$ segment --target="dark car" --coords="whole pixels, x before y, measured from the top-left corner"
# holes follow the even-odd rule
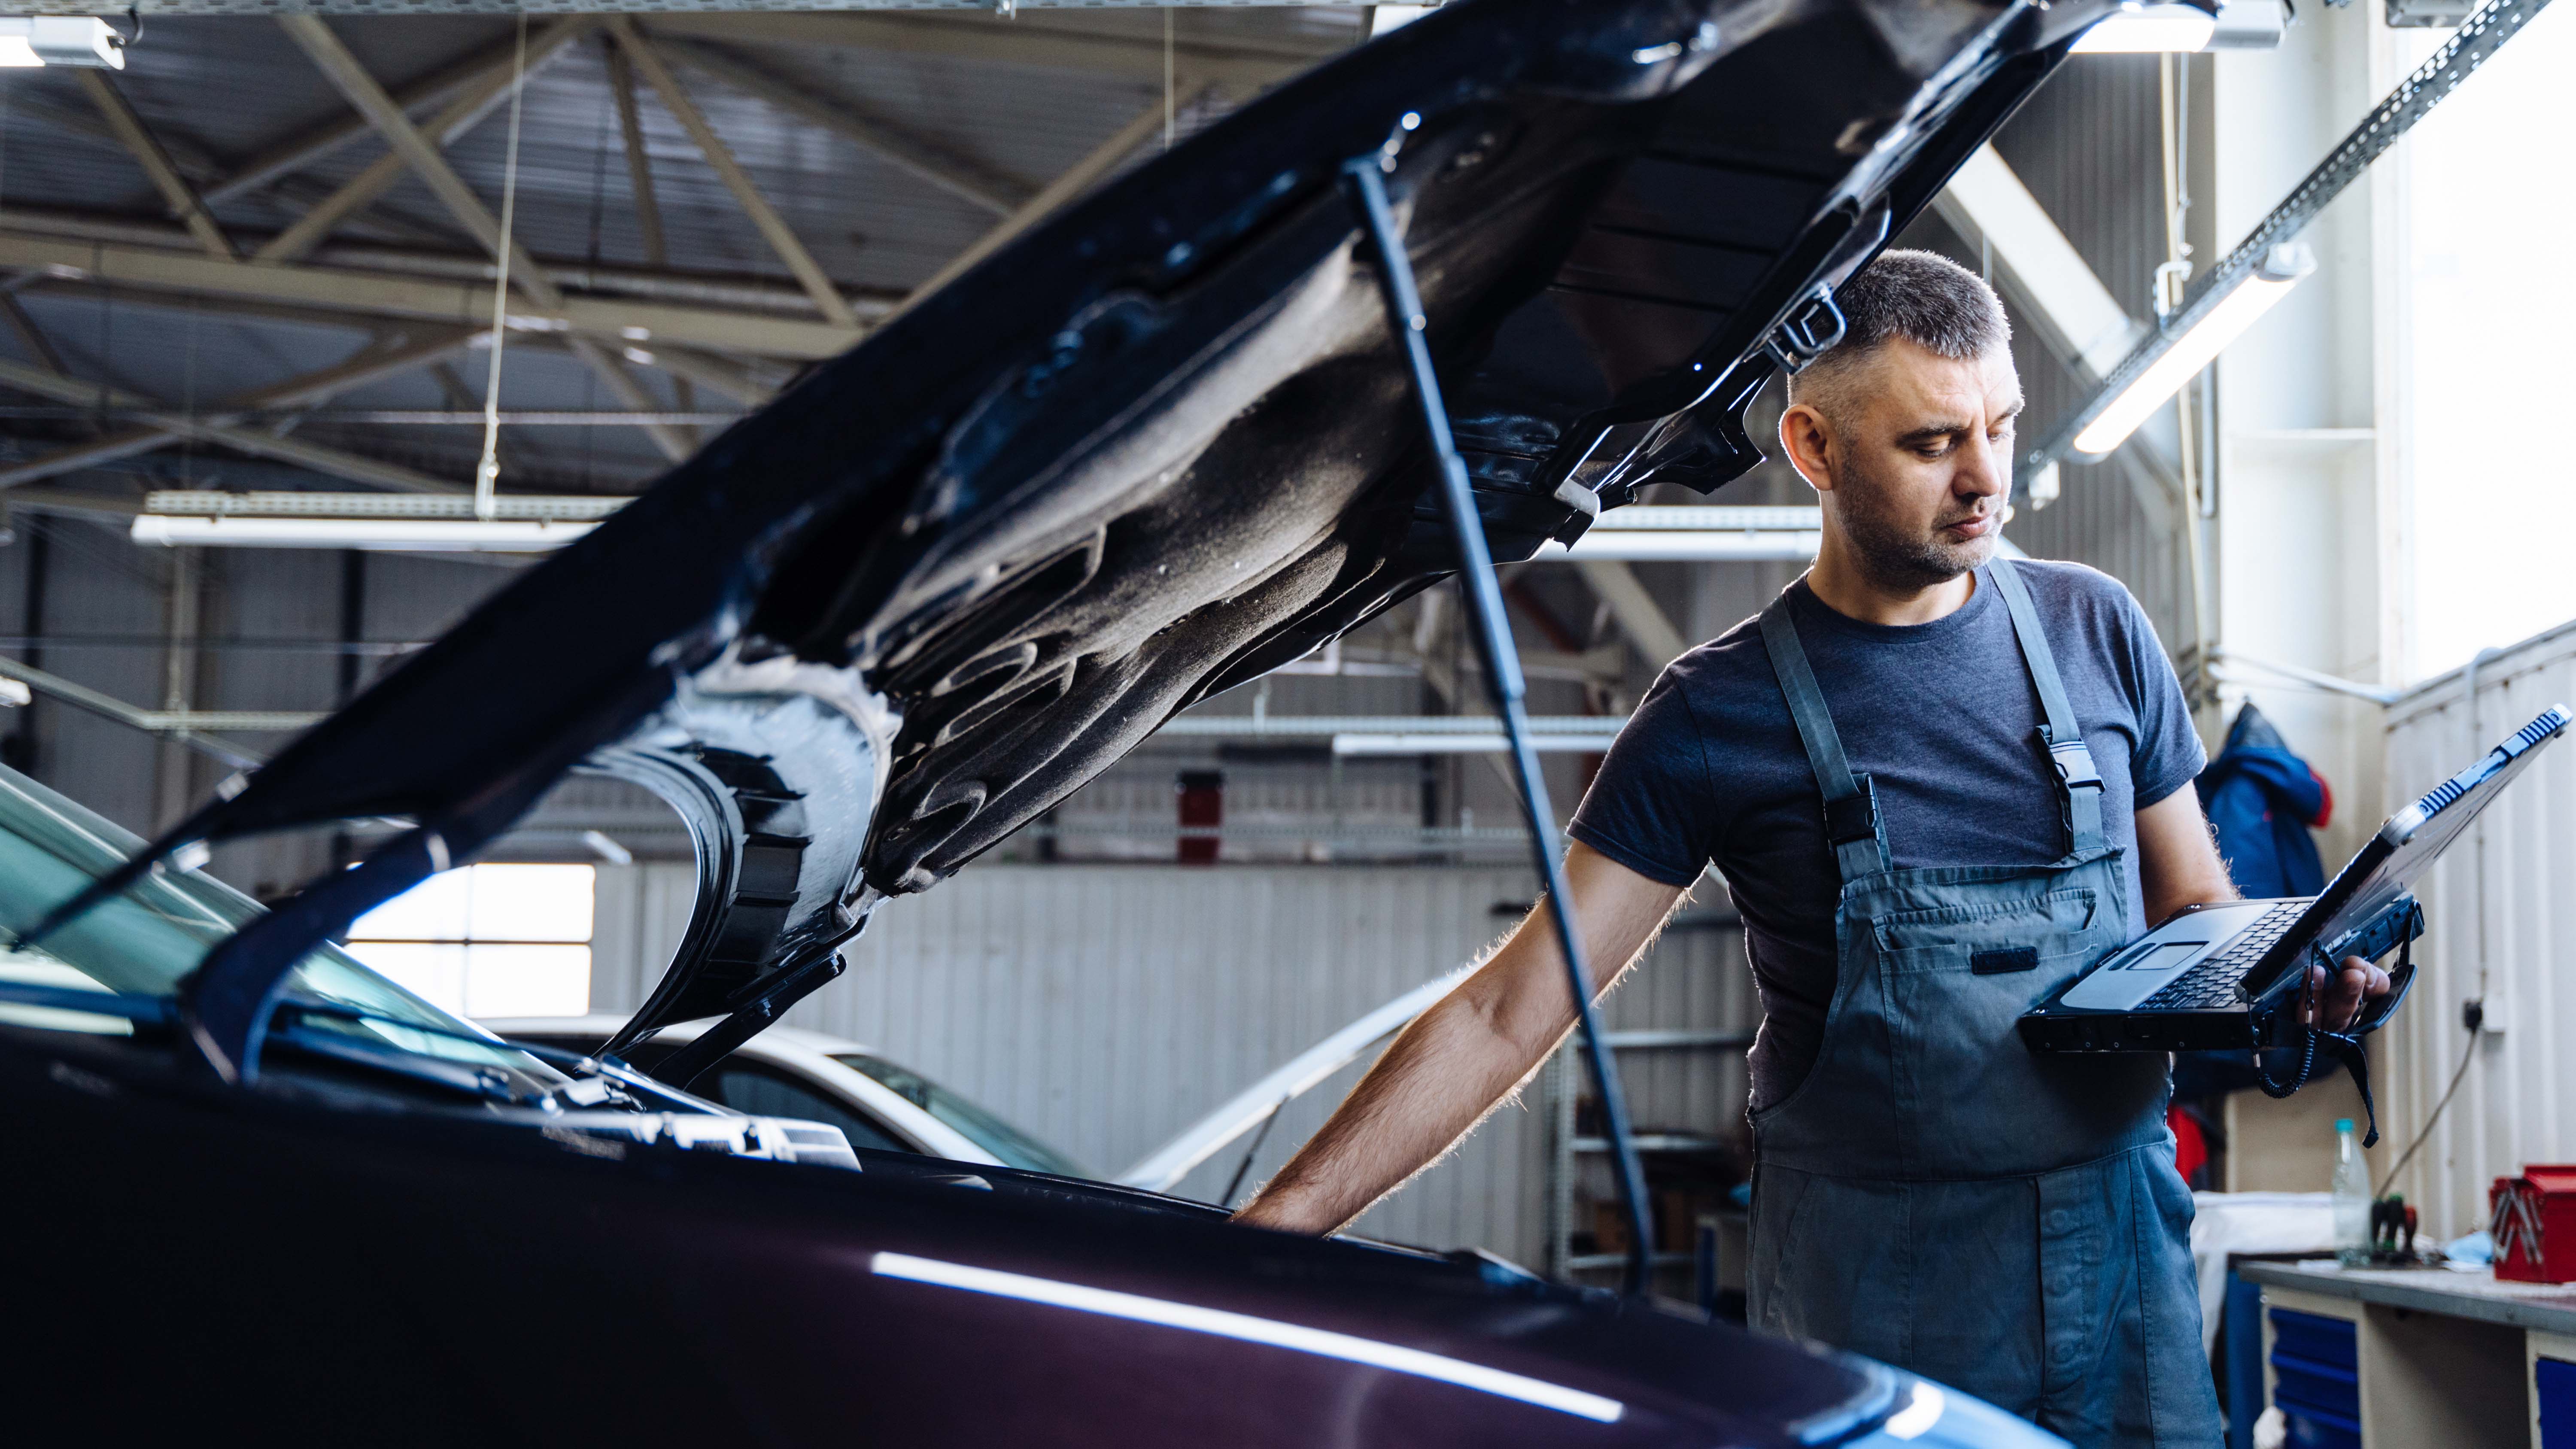
[[[1759,459],[1741,423],[1755,389],[1839,336],[1833,294],[2040,83],[2110,0],[1465,0],[1308,74],[1049,220],[812,374],[147,847],[22,781],[6,781],[0,914],[21,948],[0,983],[0,1132],[17,1246],[8,1280],[10,1422],[32,1442],[163,1437],[381,1443],[1723,1444],[2054,1443],[2031,1426],[1882,1366],[1462,1256],[1242,1230],[1206,1206],[1036,1172],[855,1150],[830,1128],[729,1113],[683,1089],[841,968],[839,950],[888,896],[928,889],[1117,760],[1178,710],[1302,655],[1459,567],[1349,167],[1391,196],[1487,543],[1521,559],[1658,481],[1714,490]],[[661,984],[597,1055],[541,1061],[406,998],[326,946],[359,914],[484,847],[575,770],[645,784],[681,813],[698,852],[701,897]],[[264,913],[170,863],[198,841],[388,817],[404,830]],[[670,1023],[714,1019],[639,1075],[619,1063]]]

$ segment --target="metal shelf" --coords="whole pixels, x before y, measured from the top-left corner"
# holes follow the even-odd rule
[[[1571,1255],[1564,1259],[1564,1267],[1570,1271],[1614,1269],[1623,1267],[1627,1261],[1625,1254],[1610,1254],[1596,1253]],[[1689,1265],[1696,1261],[1695,1254],[1690,1252],[1666,1251],[1653,1254],[1652,1261],[1657,1266]]]
[[[1603,1044],[1610,1049],[1636,1049],[1749,1047],[1755,1038],[1752,1032],[1710,1029],[1634,1029],[1604,1032]]]
[[[1638,1152],[1686,1152],[1718,1150],[1726,1145],[1722,1139],[1684,1134],[1638,1134],[1632,1139]],[[1608,1151],[1607,1139],[1599,1137],[1575,1137],[1572,1142],[1572,1149],[1579,1153],[1599,1153]]]

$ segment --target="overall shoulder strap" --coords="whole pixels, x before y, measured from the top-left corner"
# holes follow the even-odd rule
[[[2027,669],[2039,696],[2045,721],[2038,734],[2058,777],[2072,854],[2100,848],[2104,842],[2100,804],[2103,782],[2080,728],[2026,586],[2011,560],[1998,554],[1987,568],[2006,604]]]
[[[1845,883],[1888,870],[1891,863],[1870,779],[1852,772],[1796,632],[1786,590],[1765,607],[1759,621],[1765,646],[1823,798],[1826,833]]]

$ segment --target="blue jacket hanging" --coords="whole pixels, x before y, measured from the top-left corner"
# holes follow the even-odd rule
[[[2324,888],[2324,872],[2311,830],[2326,827],[2334,804],[2326,780],[2290,749],[2275,727],[2250,702],[2240,710],[2221,753],[2196,779],[2197,791],[2235,885],[2245,897],[2258,899],[2315,895]]]

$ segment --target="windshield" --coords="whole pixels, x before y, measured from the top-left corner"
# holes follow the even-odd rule
[[[59,929],[38,948],[14,950],[19,934],[142,846],[140,839],[16,772],[0,767],[0,948],[0,982],[166,999],[212,948],[262,912],[258,904],[201,872],[163,869]],[[549,1068],[501,1044],[468,1039],[486,1035],[401,989],[328,945],[309,954],[291,976],[288,991],[362,1013],[364,1018],[307,1015],[303,1027],[360,1035],[415,1053],[511,1070],[545,1081],[560,1080]],[[0,1023],[60,1030],[130,1035],[133,1024],[123,1016],[0,1001]]]
[[[866,1053],[833,1054],[833,1060],[873,1079],[969,1139],[1007,1166],[1070,1177],[1087,1178],[1092,1175],[1061,1153],[1042,1144],[988,1110],[905,1067]]]

